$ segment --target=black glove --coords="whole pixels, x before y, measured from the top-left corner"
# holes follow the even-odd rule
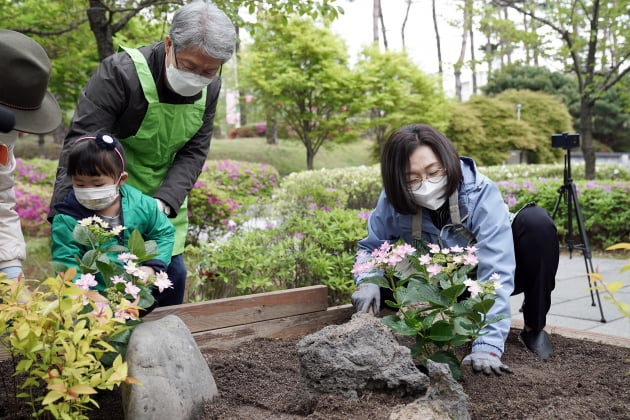
[[[378,285],[371,283],[366,283],[364,284],[360,284],[352,295],[351,300],[353,305],[358,312],[369,312],[369,308],[372,307],[375,315],[379,314],[380,308],[380,288]]]
[[[500,376],[504,372],[512,373],[512,369],[506,365],[502,363],[500,357],[493,353],[480,351],[478,352],[474,352],[469,354],[463,359],[462,364],[466,366],[472,365],[472,368],[475,373],[482,372],[487,375],[489,375],[494,372],[495,374]]]

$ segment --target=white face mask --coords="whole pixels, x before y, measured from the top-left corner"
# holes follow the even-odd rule
[[[119,197],[119,190],[118,183],[101,187],[87,188],[74,188],[75,195],[80,204],[89,209],[97,211],[108,207]]]
[[[166,69],[166,76],[171,89],[176,93],[182,96],[193,96],[201,92],[201,90],[212,82],[214,78],[210,79],[191,72],[181,70],[177,68],[172,64],[169,64]],[[174,50],[172,47],[171,50],[174,56]]]
[[[411,190],[415,202],[419,205],[430,210],[437,210],[444,204],[447,198],[444,195],[447,184],[447,180],[446,176],[441,176],[434,180],[438,182],[423,181],[419,187]]]

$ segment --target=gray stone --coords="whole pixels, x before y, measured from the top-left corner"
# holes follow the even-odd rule
[[[389,420],[470,420],[470,415],[468,411],[468,397],[465,393],[461,384],[453,379],[448,365],[427,360],[427,367],[430,379],[430,385],[425,395],[410,404],[396,407],[390,415]]]
[[[362,313],[355,313],[349,322],[336,326],[328,326],[317,332],[304,337],[298,344],[298,355],[300,360],[302,374],[312,394],[333,394],[342,395],[348,398],[358,398],[364,389],[382,389],[402,395],[420,396],[425,392],[429,384],[429,378],[418,370],[412,360],[409,348],[399,345],[389,328],[373,315]]]
[[[126,355],[129,375],[139,380],[143,385],[131,385],[125,384],[122,388],[123,407],[126,419],[135,420],[174,420],[200,419],[203,415],[204,405],[218,395],[217,387],[208,365],[187,327],[177,316],[169,315],[161,319],[140,324],[134,329],[129,342]]]

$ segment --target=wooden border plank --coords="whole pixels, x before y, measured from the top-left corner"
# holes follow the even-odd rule
[[[347,322],[355,311],[352,305],[348,304],[335,307],[331,307],[324,311],[286,317],[207,331],[195,333],[193,336],[199,348],[204,350],[215,351],[227,350],[237,345],[254,338],[285,338],[305,335],[316,331],[328,325],[337,325]]]
[[[327,286],[319,285],[243,296],[219,299],[204,302],[178,305],[158,308],[143,318],[147,321],[155,320],[168,315],[176,315],[184,322],[192,333],[205,331],[286,317],[295,315],[299,315],[326,310],[328,305]]]

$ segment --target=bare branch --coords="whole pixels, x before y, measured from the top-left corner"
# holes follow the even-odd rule
[[[139,3],[137,7],[133,8],[118,9],[110,12],[111,14],[118,13],[125,13],[116,23],[112,24],[112,34],[116,33],[120,30],[134,17],[144,9],[150,6],[154,7],[163,5],[167,5],[176,4],[181,5],[184,3],[180,0],[175,0],[171,1],[167,0],[145,0]]]
[[[36,29],[30,28],[6,28],[27,35],[33,35],[46,37],[47,36],[56,36],[64,34],[70,32],[74,30],[83,24],[88,21],[87,17],[75,22],[66,27],[55,30],[48,30],[44,31]]]

